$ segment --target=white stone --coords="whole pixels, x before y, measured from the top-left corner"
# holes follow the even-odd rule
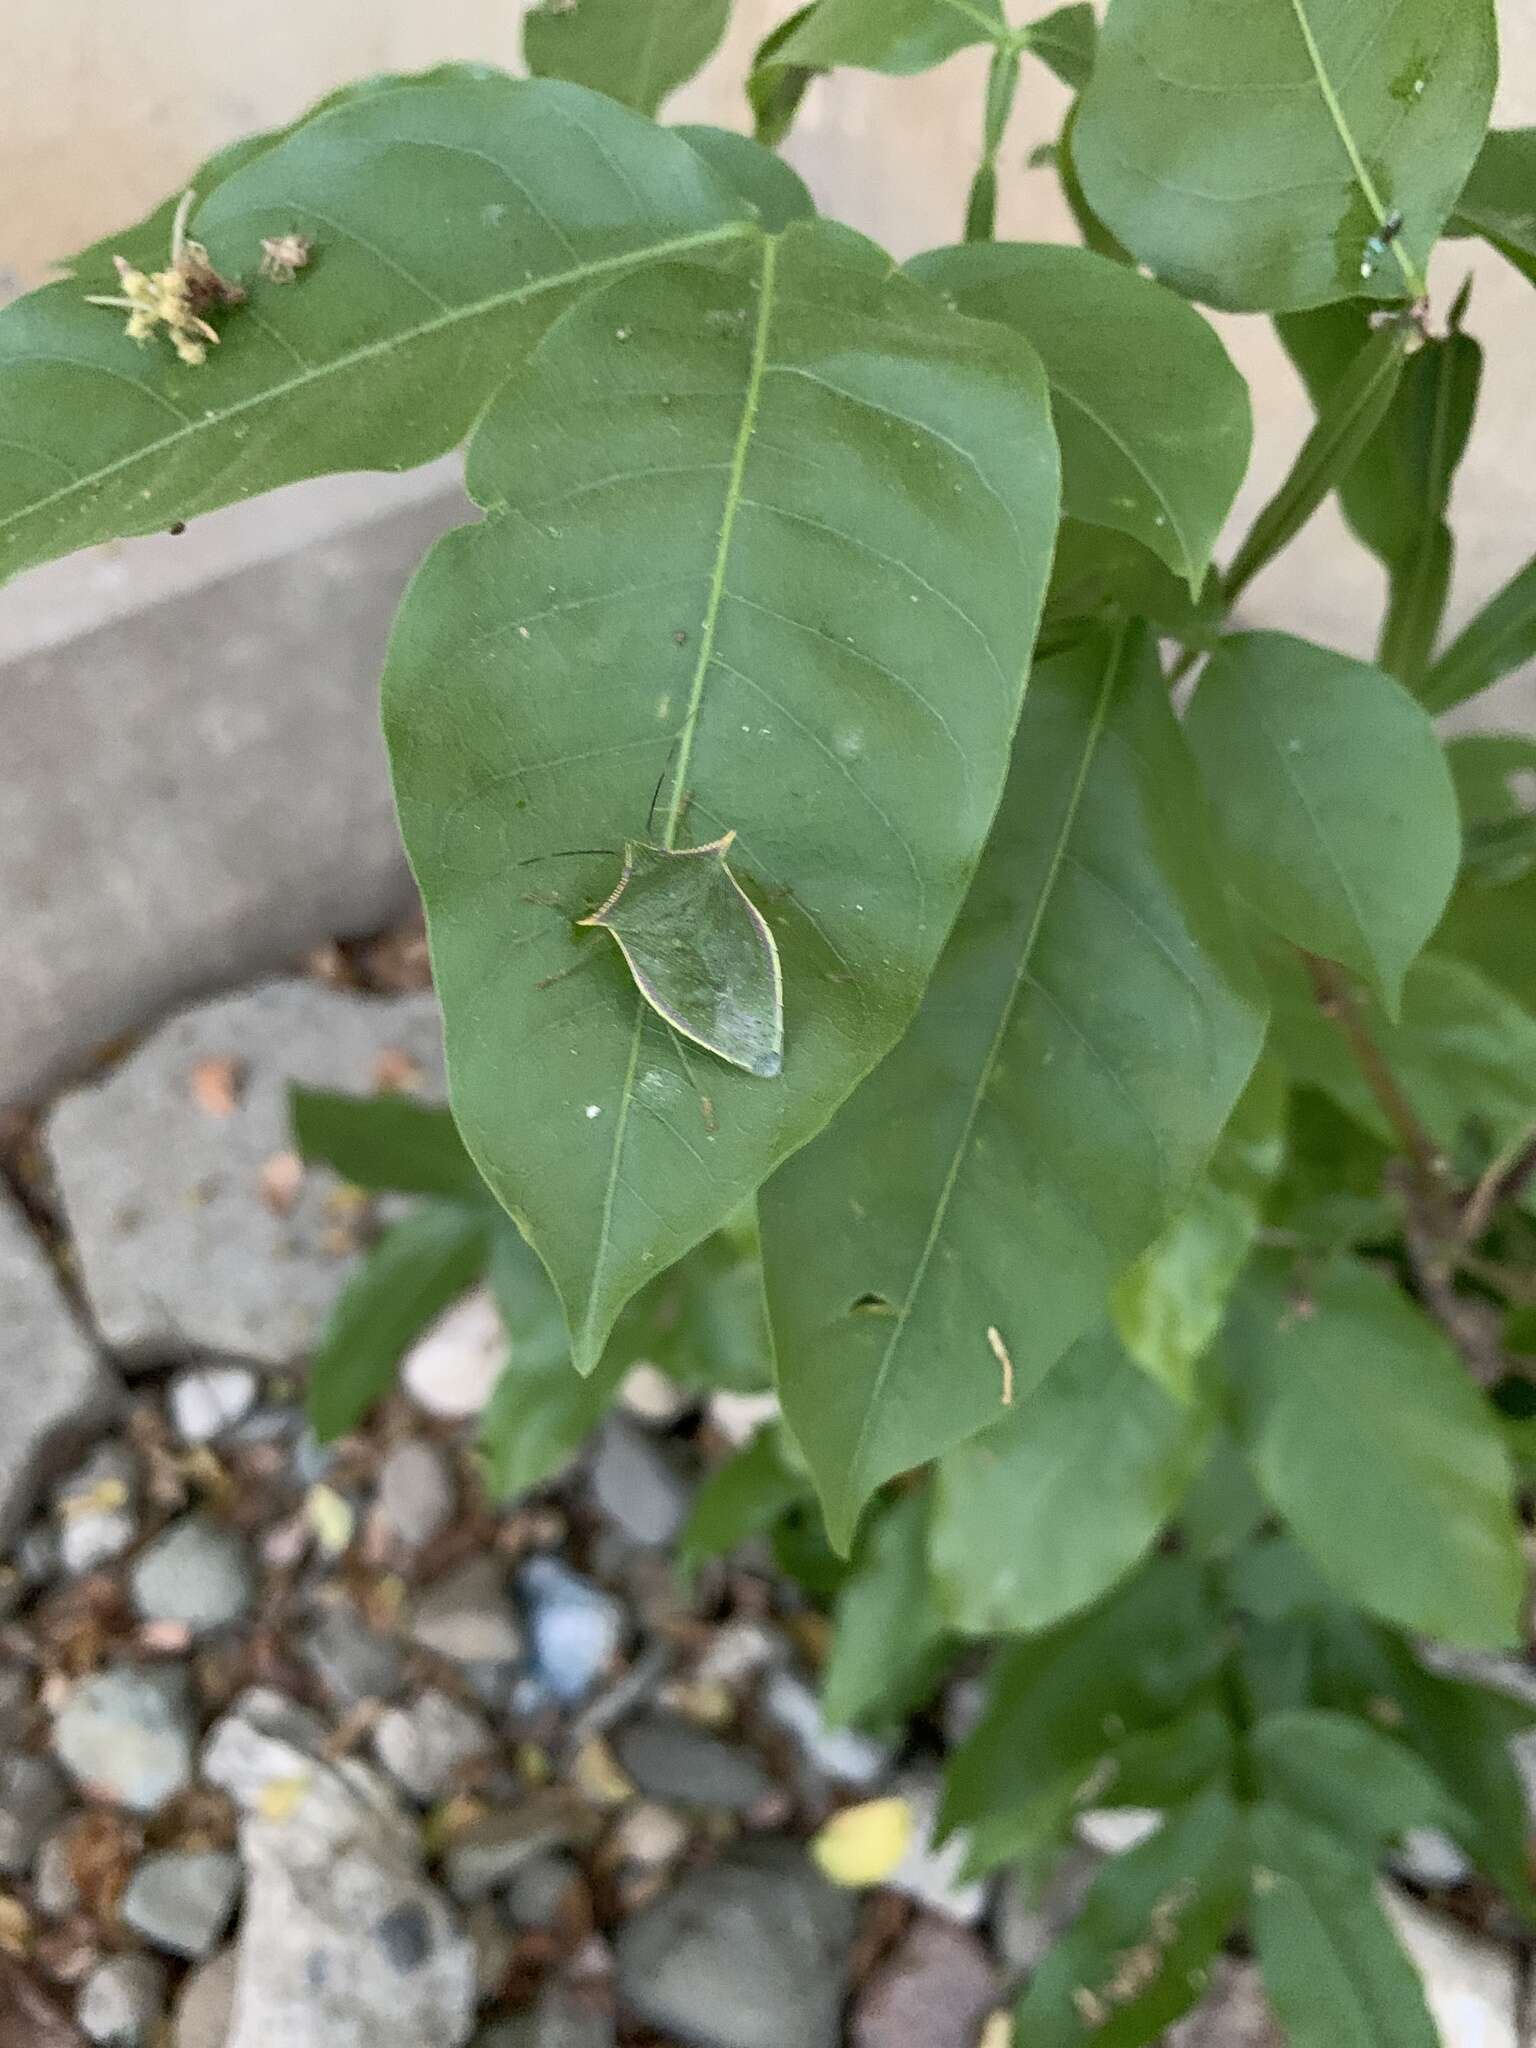
[[[1478,1939],[1454,1923],[1431,1912],[1392,1887],[1382,1887],[1383,1903],[1403,1945],[1423,1978],[1427,2003],[1440,2031],[1443,2048],[1521,2048],[1517,2027],[1517,1971],[1514,1956],[1500,1945]]]
[[[876,1783],[890,1767],[893,1753],[890,1745],[851,1727],[830,1727],[825,1721],[815,1692],[792,1673],[780,1670],[768,1678],[759,1697],[764,1714],[795,1739],[810,1764],[824,1776],[861,1789]]]
[[[1163,1814],[1152,1809],[1127,1808],[1092,1809],[1078,1816],[1075,1832],[1080,1840],[1101,1854],[1111,1856],[1128,1852],[1150,1838],[1163,1823]]]
[[[463,1421],[480,1415],[508,1362],[510,1349],[505,1329],[489,1289],[479,1288],[448,1309],[411,1348],[401,1366],[402,1385],[422,1410],[442,1420]]]
[[[770,1392],[744,1393],[721,1391],[711,1395],[709,1406],[710,1421],[733,1446],[744,1446],[761,1429],[779,1418],[780,1406],[776,1395]]]
[[[690,1395],[654,1364],[642,1361],[631,1368],[621,1383],[618,1398],[620,1406],[639,1421],[664,1428],[679,1419],[690,1405]]]
[[[372,1735],[378,1761],[415,1801],[425,1806],[445,1795],[461,1766],[488,1753],[492,1746],[489,1733],[475,1716],[441,1691],[427,1690],[407,1706],[389,1709],[380,1716]]]
[[[256,1404],[260,1384],[255,1373],[239,1365],[197,1367],[178,1374],[170,1387],[169,1404],[174,1425],[183,1442],[196,1445],[212,1442],[244,1420]]]
[[[968,1840],[963,1834],[952,1834],[941,1845],[935,1843],[939,1799],[936,1785],[925,1779],[908,1779],[898,1784],[895,1791],[907,1801],[914,1821],[911,1841],[902,1862],[886,1881],[888,1887],[963,1925],[975,1925],[984,1917],[991,1888],[984,1880],[965,1881],[961,1875],[968,1853]]]

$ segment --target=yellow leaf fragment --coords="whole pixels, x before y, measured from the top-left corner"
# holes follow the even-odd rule
[[[878,1885],[892,1875],[905,1858],[914,1834],[914,1817],[909,1803],[901,1797],[884,1797],[841,1810],[826,1823],[811,1845],[813,1856],[825,1875],[835,1883],[852,1888]]]

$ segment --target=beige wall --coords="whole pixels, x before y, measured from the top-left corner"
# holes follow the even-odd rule
[[[0,141],[0,291],[42,279],[49,260],[149,208],[223,141],[289,117],[344,78],[455,57],[517,64],[517,0],[0,0],[0,78],[5,88]],[[933,77],[901,82],[848,72],[815,87],[789,151],[823,204],[901,253],[955,237],[976,144],[982,60],[970,52]],[[1452,608],[1459,618],[1496,587],[1536,546],[1536,379],[1530,369],[1536,306],[1530,287],[1479,245],[1460,242],[1441,251],[1435,278],[1443,290],[1470,263],[1478,275],[1469,327],[1491,345],[1483,418],[1458,484],[1454,519],[1462,542]],[[1380,601],[1380,577],[1329,511],[1253,592],[1250,613],[1355,649],[1369,646]],[[1261,430],[1239,518],[1273,487],[1310,417],[1266,322],[1254,318],[1222,321],[1230,344],[1254,382]],[[1030,145],[1055,131],[1064,94],[1040,68],[1030,68],[1009,141],[1002,233],[1056,239],[1068,231],[1051,175],[1021,168]],[[791,9],[794,0],[738,0],[731,38],[707,74],[673,103],[676,117],[747,126],[739,82],[756,38]],[[1504,81],[1496,117],[1505,125],[1536,120],[1536,9],[1531,0],[1501,0]],[[0,609],[28,601],[24,584],[0,596]],[[1016,1],[1017,17],[1044,10],[1046,0]]]

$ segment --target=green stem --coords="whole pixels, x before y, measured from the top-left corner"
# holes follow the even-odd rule
[[[965,225],[965,241],[974,243],[994,239],[997,191],[997,161],[1016,93],[1021,65],[1021,46],[1011,39],[998,44],[994,50],[988,76],[984,114],[982,158],[971,186]]]

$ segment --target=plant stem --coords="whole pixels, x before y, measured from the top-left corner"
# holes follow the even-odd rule
[[[1395,1132],[1426,1193],[1437,1195],[1444,1185],[1446,1161],[1424,1127],[1367,1027],[1339,969],[1331,962],[1304,950],[1302,955],[1320,1010],[1340,1027],[1370,1092]]]
[[[997,161],[1017,89],[1021,65],[1021,46],[1012,39],[1000,42],[994,50],[989,71],[985,102],[982,158],[970,190],[965,227],[966,242],[988,241],[994,238],[997,190]]]

